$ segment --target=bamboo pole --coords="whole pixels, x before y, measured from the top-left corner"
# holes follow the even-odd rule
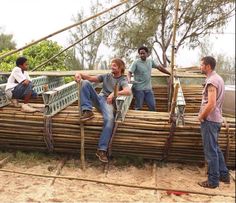
[[[59,163],[57,167],[56,171],[54,175],[57,175],[55,176],[60,175],[60,173],[66,162],[68,158],[67,156],[63,158]],[[50,181],[50,186],[52,186],[55,182],[56,178],[53,178],[51,182]]]
[[[84,144],[85,140],[84,135],[84,124],[82,121],[80,124],[80,129],[81,145],[81,156],[80,154],[81,164],[82,170],[85,170],[85,155]],[[77,81],[78,93],[78,104],[79,114],[80,118],[82,116],[82,112],[80,100],[81,86],[82,81],[78,82]]]
[[[111,185],[121,187],[127,187],[141,189],[147,190],[151,190],[166,191],[166,192],[171,191],[177,192],[188,193],[199,195],[216,196],[230,197],[235,198],[235,195],[233,195],[218,193],[214,192],[214,193],[203,192],[190,190],[181,190],[174,188],[169,188],[150,186],[135,185],[123,183],[118,183],[106,181],[103,181],[94,179],[82,178],[71,176],[66,176],[50,175],[46,175],[35,173],[24,172],[16,171],[12,170],[0,169],[1,172],[12,173],[24,175],[40,177],[45,178],[58,178],[68,180],[75,180],[87,182],[98,183],[109,185]]]
[[[174,74],[175,60],[175,53],[176,49],[175,44],[176,38],[177,24],[179,7],[179,0],[175,0],[175,10],[173,22],[173,28],[172,37],[172,41],[171,58],[171,72],[170,89],[170,96],[169,101],[171,102],[172,97],[173,93]],[[169,109],[171,104],[172,103],[169,103]]]
[[[63,53],[64,52],[77,44],[93,34],[97,31],[111,22],[115,20],[123,15],[134,8],[142,2],[145,0],[141,0],[135,4],[128,9],[118,15],[110,20],[106,22],[88,34],[84,37],[78,40],[66,48],[61,51],[57,54],[53,56],[46,61],[42,63],[32,70],[33,71],[45,65],[50,61],[55,58],[59,55]]]
[[[119,124],[116,134],[113,141],[113,151],[115,156],[126,155],[138,156],[149,159],[160,160],[163,154],[165,142],[169,134],[170,124],[168,123],[169,117],[169,112],[157,112],[137,111],[129,110],[126,116],[125,122]],[[42,113],[34,114],[24,113],[8,107],[1,108],[0,129],[0,148],[7,149],[34,151],[47,151],[43,138],[42,130],[44,125],[42,123],[43,117]],[[196,119],[197,113],[185,113],[185,126],[176,126],[175,135],[169,153],[168,160],[172,162],[202,163],[204,159],[199,123]],[[52,129],[54,141],[54,152],[69,153],[80,153],[80,145],[81,139],[79,118],[78,111],[78,106],[70,106],[63,110],[52,118]],[[228,142],[230,142],[229,155],[227,165],[231,167],[235,167],[235,118],[227,118],[228,127],[223,123],[219,138],[219,144],[223,152],[226,152]],[[86,153],[89,155],[94,155],[93,151],[97,144],[99,135],[102,130],[103,120],[102,115],[98,112],[94,110],[95,118],[86,122],[86,126],[84,126],[84,133],[86,136]],[[16,131],[20,127],[21,131]]]
[[[107,9],[92,16],[71,25],[59,30],[48,35],[39,39],[28,44],[20,48],[6,53],[1,55],[0,58],[1,59],[7,56],[11,55],[27,48],[35,44],[44,40],[53,36],[69,29],[82,24],[88,21],[105,13],[113,9],[122,5],[123,4],[128,2],[128,0],[125,0]]]

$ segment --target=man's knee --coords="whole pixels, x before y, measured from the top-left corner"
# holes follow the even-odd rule
[[[83,80],[81,83],[81,87],[83,88],[88,86],[92,86],[91,82],[87,80]]]

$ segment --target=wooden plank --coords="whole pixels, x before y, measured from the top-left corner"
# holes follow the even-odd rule
[[[56,77],[63,76],[74,76],[76,72],[80,72],[85,74],[94,75],[109,73],[112,71],[108,69],[109,70],[83,70],[65,71],[37,71],[31,72],[33,71],[28,71],[29,75],[32,76],[52,76]],[[187,71],[182,71],[179,69],[177,69],[176,72],[176,76],[180,77],[197,78],[203,78],[206,77],[198,72],[191,72],[191,70]],[[169,77],[168,75],[161,72],[159,70],[153,69],[152,72],[152,76],[154,77],[156,76]],[[3,72],[0,74],[8,76],[10,75],[10,72]],[[127,74],[128,70],[126,68],[125,74]],[[166,70],[170,70],[169,68]]]

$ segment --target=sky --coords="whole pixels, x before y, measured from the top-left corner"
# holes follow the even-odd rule
[[[89,6],[89,0],[25,0],[1,0],[0,17],[0,27],[3,32],[7,34],[13,34],[14,40],[17,44],[17,48],[25,45],[33,40],[39,39],[63,28],[74,23],[72,20],[72,16],[76,16],[77,13]],[[60,40],[63,33],[49,39],[56,40]],[[69,38],[69,35],[65,35],[65,38]],[[61,40],[60,43],[64,42]],[[68,39],[63,40],[65,41]]]
[[[6,34],[13,34],[13,39],[16,43],[18,48],[22,47],[33,40],[37,40],[74,23],[71,18],[83,9],[84,9],[86,14],[86,9],[89,9],[90,0],[34,0],[1,0],[0,15],[0,32]],[[210,41],[214,44],[213,48],[215,53],[225,53],[226,56],[235,57],[235,33],[235,18],[233,18],[229,24],[223,31],[228,34],[221,34],[217,35],[215,34],[210,37]],[[196,65],[199,53],[198,50],[191,51],[187,49],[178,51],[181,53],[176,56],[176,62],[178,66],[189,66]],[[67,31],[48,39],[57,41],[60,45],[64,46],[68,45],[69,34]],[[109,7],[120,1],[114,0]]]

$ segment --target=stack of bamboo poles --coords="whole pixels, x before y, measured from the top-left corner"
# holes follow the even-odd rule
[[[170,132],[169,115],[167,112],[149,112],[129,110],[126,116],[125,122],[119,123],[116,135],[113,140],[113,144],[112,151],[114,156],[125,155],[131,155],[151,159],[161,160],[164,154],[165,144]],[[4,107],[0,109],[0,148],[43,151],[47,151],[46,145],[44,141],[44,119],[42,113],[21,113],[18,108],[8,107]],[[172,143],[169,148],[168,161],[182,162],[203,163],[204,159],[199,123],[197,120],[197,115],[193,113],[185,114],[185,126],[176,127]],[[80,127],[78,106],[69,106],[52,118],[52,132],[54,143],[54,151],[66,153],[80,153]],[[224,123],[221,131],[219,141],[222,150],[226,156],[228,166],[235,167],[235,118],[226,118],[228,129]],[[103,118],[99,112],[95,111],[95,118],[84,123],[85,131],[85,150],[86,154],[95,154],[100,133],[102,132]]]
[[[153,85],[154,98],[155,96],[156,104],[156,110],[159,112],[167,112],[168,110],[168,90],[166,85],[155,85],[154,87]],[[144,103],[142,111],[143,110],[148,110],[148,108],[146,104]],[[134,100],[133,98],[130,109],[134,109]]]
[[[0,109],[0,148],[16,149],[27,150],[33,150],[46,151],[47,149],[43,137],[44,123],[44,119],[41,113],[24,113],[20,111],[20,108],[16,108],[9,105]]]
[[[202,89],[203,89],[201,85],[183,85],[182,88],[186,104],[185,108],[185,112],[188,113],[195,113],[199,112],[200,108],[201,101],[202,97]],[[154,95],[156,99],[156,108],[158,112],[167,112],[168,110],[168,91],[167,86],[163,85],[156,85],[154,86],[153,87]],[[131,108],[129,109],[134,109],[134,98],[131,104]],[[148,108],[146,104],[145,103],[142,110],[147,110]]]
[[[182,85],[182,88],[186,104],[185,111],[187,113],[195,113],[199,112],[201,103],[202,96],[202,92],[203,88],[202,85]]]

